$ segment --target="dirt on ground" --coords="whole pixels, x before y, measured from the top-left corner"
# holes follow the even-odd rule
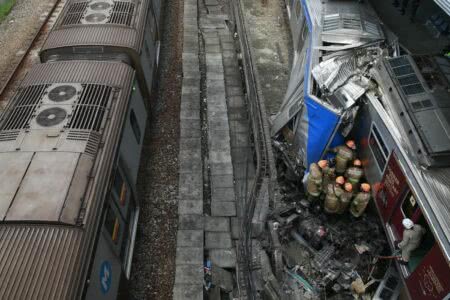
[[[129,291],[132,299],[171,299],[175,273],[176,233],[177,229],[178,162],[179,142],[179,119],[182,76],[183,1],[169,0],[164,2],[162,19],[163,25],[159,71],[157,77],[157,83],[153,91],[154,96],[152,100],[151,116],[148,122],[141,161],[138,183],[138,190],[140,197],[140,212],[136,244],[131,275]]]
[[[9,14],[0,25],[0,91],[6,83],[8,78],[15,68],[20,62],[27,49],[44,22],[47,16],[57,1],[58,0],[18,0]]]

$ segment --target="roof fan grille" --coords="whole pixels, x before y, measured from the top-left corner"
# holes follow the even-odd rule
[[[100,131],[103,119],[105,115],[106,108],[110,99],[113,94],[112,92],[112,88],[113,87],[95,84],[88,84],[84,86],[78,102],[75,106],[72,117],[68,125],[69,129],[87,130]]]
[[[61,24],[61,26],[67,26],[76,24],[80,24],[88,4],[88,2],[75,2],[77,3],[72,3],[66,13]]]
[[[92,24],[107,23],[108,19],[108,17],[106,14],[102,13],[92,13],[85,15],[83,19],[81,20],[88,24]]]
[[[69,85],[60,85],[50,90],[48,94],[48,97],[51,101],[56,102],[63,102],[69,100],[74,97],[77,93],[77,89],[73,86]]]
[[[114,6],[109,20],[108,23],[122,25],[131,26],[135,8],[135,4],[134,3],[128,2],[114,1]]]
[[[0,128],[1,131],[8,130],[19,130],[25,128],[32,117],[34,112],[42,97],[49,85],[35,85],[33,86],[29,86],[25,88],[20,89],[12,100],[11,104],[4,113],[2,122]]]
[[[53,107],[44,110],[37,115],[36,120],[37,124],[44,127],[49,127],[54,126],[59,124],[65,120],[67,116],[67,112],[63,109],[58,107]]]
[[[91,4],[90,3],[89,8],[94,11],[103,10],[109,9],[111,6],[111,4],[107,2],[95,2]]]

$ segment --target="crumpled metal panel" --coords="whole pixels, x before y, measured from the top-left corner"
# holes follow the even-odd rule
[[[334,92],[334,90],[341,86],[352,76],[358,73],[357,61],[356,56],[352,55],[348,55],[350,56],[337,57],[324,61],[317,65],[313,68],[312,73],[317,82],[322,89],[327,92],[330,93]]]
[[[384,35],[377,17],[371,6],[368,3],[362,4],[357,1],[326,1],[324,8],[323,19],[321,24],[322,28],[322,40],[325,42],[341,44],[354,44],[358,43],[384,39]]]

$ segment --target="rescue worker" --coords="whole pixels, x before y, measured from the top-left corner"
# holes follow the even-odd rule
[[[337,213],[340,214],[342,214],[347,210],[350,203],[353,197],[353,187],[351,183],[350,182],[346,182],[344,186],[344,191],[342,194],[339,199],[339,208]]]
[[[341,145],[336,147],[331,150],[332,152],[336,153],[336,164],[335,168],[338,175],[342,175],[345,173],[349,161],[353,160],[354,156],[354,152],[353,152],[356,148],[355,142],[353,140],[349,140],[347,141],[346,141],[345,145]]]
[[[308,201],[313,202],[319,198],[322,191],[322,173],[319,167],[316,163],[312,163],[310,166],[309,170],[309,174],[307,179],[307,183],[306,187],[307,191]]]
[[[321,169],[323,177],[322,182],[322,190],[325,191],[327,190],[327,187],[329,183],[333,183],[335,179],[335,169],[329,166],[328,161],[326,160],[320,160],[318,163],[318,164]]]
[[[345,176],[350,183],[351,183],[353,187],[353,191],[358,189],[359,182],[362,177],[364,173],[362,168],[362,164],[360,160],[356,158],[353,162],[353,166],[348,168],[345,173]]]
[[[402,250],[402,255],[401,253],[402,258],[400,261],[400,263],[407,265],[411,256],[411,252],[418,248],[426,231],[423,227],[418,224],[414,224],[412,220],[408,218],[402,219],[402,224],[404,228],[402,241],[398,243],[398,242],[395,243],[398,248]]]
[[[353,200],[350,206],[350,210],[351,214],[355,217],[360,217],[364,212],[369,202],[371,197],[370,190],[370,186],[368,183],[365,183],[361,184],[361,192],[358,193]]]
[[[340,198],[344,192],[343,188],[342,190],[342,186],[344,183],[344,179],[342,176],[338,176],[335,181],[335,184],[331,183],[327,186],[327,193],[325,199],[324,208],[325,212],[332,214],[337,213],[339,209],[340,205]]]

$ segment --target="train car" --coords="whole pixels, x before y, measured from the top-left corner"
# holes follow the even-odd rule
[[[123,0],[118,1],[106,0],[68,0],[64,7],[41,49],[40,56],[41,62],[69,60],[96,60],[121,61],[133,67],[136,71],[144,97],[149,98],[159,59],[160,37],[159,21],[160,17],[160,4],[158,0],[153,1]]]
[[[326,1],[292,0],[287,3],[294,48],[294,58],[290,80],[285,98],[280,110],[273,120],[271,129],[275,147],[290,170],[300,177],[310,164],[328,156],[330,147],[343,143],[345,138],[354,138],[357,142],[358,156],[362,159],[366,178],[373,186],[374,210],[378,213],[393,252],[395,241],[401,240],[403,232],[402,221],[406,216],[426,228],[427,232],[419,248],[414,251],[408,265],[395,263],[397,272],[404,285],[407,296],[413,299],[447,299],[450,294],[450,218],[450,206],[448,200],[450,193],[450,106],[449,83],[439,70],[430,75],[431,70],[440,64],[450,66],[450,62],[434,57],[415,57],[403,54],[394,34],[384,27],[368,4],[355,1]],[[375,299],[394,299],[399,295],[391,288],[381,284]]]
[[[146,120],[145,105],[134,70],[127,64],[120,62],[92,61],[57,61],[33,66],[10,101],[0,120],[0,210],[2,219],[0,226],[0,299],[115,299],[120,291],[119,286],[125,286],[129,277],[139,210],[139,204],[134,182],[138,170],[135,162],[142,148]]]

